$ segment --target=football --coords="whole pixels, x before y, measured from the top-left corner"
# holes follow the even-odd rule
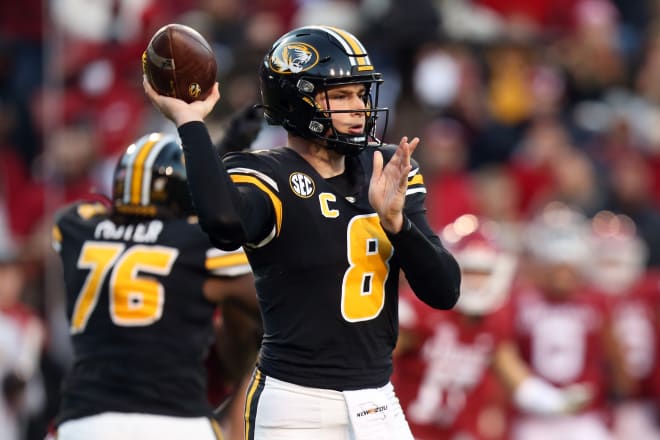
[[[168,24],[160,29],[154,34],[142,56],[143,71],[147,79],[156,92],[162,95],[179,98],[189,103],[198,100],[204,100],[211,91],[217,76],[217,65],[215,55],[211,46],[199,32],[192,28],[181,24]]]

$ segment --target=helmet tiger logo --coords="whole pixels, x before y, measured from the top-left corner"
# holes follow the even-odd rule
[[[293,43],[282,46],[280,49],[273,53],[270,59],[271,68],[279,73],[289,73],[296,74],[310,69],[318,63],[318,53],[315,48],[310,45],[303,43]]]

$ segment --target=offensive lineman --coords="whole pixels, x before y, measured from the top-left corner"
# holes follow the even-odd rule
[[[100,202],[78,202],[59,211],[53,231],[53,243],[61,258],[67,295],[67,312],[75,355],[74,364],[63,385],[62,399],[56,422],[58,440],[107,439],[217,439],[222,437],[207,399],[204,360],[212,338],[212,317],[218,303],[231,297],[256,309],[253,279],[243,251],[223,252],[214,248],[197,223],[188,190],[181,146],[173,135],[153,133],[144,136],[128,147],[119,160],[114,174],[112,207]]]

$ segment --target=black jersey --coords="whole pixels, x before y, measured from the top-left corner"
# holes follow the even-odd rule
[[[212,247],[208,238],[193,219],[147,220],[138,223],[120,224],[113,222],[106,208],[100,203],[79,203],[69,206],[58,213],[53,231],[54,245],[62,260],[67,299],[67,311],[75,356],[74,364],[65,379],[58,422],[108,411],[146,413],[186,417],[211,416],[211,410],[206,398],[206,375],[203,360],[212,337],[212,317],[216,306],[203,296],[202,285],[209,276],[232,276],[246,274],[250,270],[243,251],[224,252]]]
[[[304,386],[344,390],[383,386],[391,375],[391,353],[396,342],[398,329],[397,305],[400,268],[393,247],[368,200],[369,179],[372,172],[373,151],[366,151],[355,157],[347,157],[347,170],[356,181],[351,182],[349,193],[320,176],[310,164],[289,147],[258,152],[229,154],[223,162],[234,184],[252,186],[265,193],[273,205],[274,218],[272,232],[259,243],[251,243],[244,246],[253,270],[264,321],[264,336],[258,366],[267,375]],[[412,218],[423,217],[425,190],[417,165],[413,163],[414,168],[409,175],[405,209],[406,216]],[[393,154],[394,148],[383,148],[386,161]]]

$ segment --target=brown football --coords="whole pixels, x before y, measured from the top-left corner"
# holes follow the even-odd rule
[[[215,55],[210,45],[199,32],[187,26],[179,24],[168,24],[160,29],[154,34],[142,56],[143,71],[152,87],[159,94],[178,98],[188,102],[205,99],[211,91],[217,77],[217,67]]]

